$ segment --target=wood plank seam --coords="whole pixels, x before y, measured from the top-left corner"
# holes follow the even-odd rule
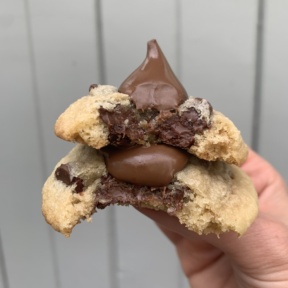
[[[29,0],[25,0],[24,4],[25,14],[25,19],[27,31],[27,38],[28,48],[30,67],[32,78],[32,97],[33,97],[35,113],[37,121],[36,120],[37,133],[40,155],[38,155],[40,162],[41,172],[43,183],[44,183],[46,175],[48,175],[47,170],[47,160],[45,156],[45,145],[44,136],[42,130],[43,126],[41,114],[41,109],[39,101],[39,89],[37,79],[37,71],[35,57],[35,52],[33,42],[33,38],[31,18]],[[51,245],[53,270],[55,279],[55,288],[61,288],[60,278],[59,273],[59,264],[58,266],[56,247],[54,237],[50,228],[47,226],[49,238],[50,245]]]
[[[8,275],[7,271],[5,258],[4,253],[3,245],[2,243],[1,230],[0,233],[0,271],[2,282],[4,288],[9,288],[9,284]]]
[[[255,151],[259,151],[259,143],[261,119],[262,97],[262,90],[263,68],[264,47],[265,13],[265,9],[266,5],[265,0],[258,0],[257,9],[258,9],[257,20],[257,25],[255,49],[255,68],[254,91],[253,103],[252,136],[251,135],[252,142],[252,147]]]
[[[176,33],[175,37],[176,45],[176,64],[175,71],[177,76],[180,81],[182,81],[182,65],[183,61],[182,56],[182,45],[184,45],[183,41],[182,22],[182,10],[183,8],[182,1],[176,0],[174,0],[175,10],[175,14],[176,22],[175,20],[176,30],[175,28]],[[177,267],[177,278],[178,287],[180,288],[184,288],[185,286],[186,277],[184,276],[180,263],[179,263]]]

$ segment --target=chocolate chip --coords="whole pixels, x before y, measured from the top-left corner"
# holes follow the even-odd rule
[[[67,185],[71,185],[72,181],[72,179],[70,173],[70,166],[67,164],[62,164],[56,169],[55,174],[55,176],[57,180],[61,181]]]
[[[74,176],[71,175],[71,168],[69,164],[69,163],[65,164],[61,164],[55,171],[55,176],[57,180],[62,182],[68,186],[73,186],[71,185],[76,184],[75,189],[74,187],[73,193],[79,193],[83,191],[84,190],[84,186],[83,181],[81,178]]]
[[[73,185],[75,183],[76,184],[75,191],[77,193],[81,193],[83,191],[84,187],[83,180],[81,178],[77,177],[73,177],[72,182]]]
[[[93,89],[98,87],[100,85],[96,84],[91,84],[89,88],[89,92]]]

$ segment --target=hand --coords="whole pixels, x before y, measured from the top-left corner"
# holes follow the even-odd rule
[[[288,288],[288,194],[286,186],[280,175],[263,159],[251,150],[249,156],[242,168],[251,178],[259,195],[259,215],[247,232],[240,238],[232,233],[224,233],[218,239],[216,235],[199,235],[186,229],[183,225],[180,225],[177,219],[163,212],[159,212],[147,209],[139,209],[143,213],[153,219],[164,233],[176,247],[183,270],[188,279],[189,283],[193,288],[203,287],[220,288],[241,287],[274,288]]]

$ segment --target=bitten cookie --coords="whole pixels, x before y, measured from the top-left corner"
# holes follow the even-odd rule
[[[169,185],[162,187],[141,186],[117,180],[107,172],[103,156],[97,150],[85,145],[77,144],[67,156],[60,160],[44,185],[43,190],[42,211],[48,223],[56,230],[69,237],[74,226],[84,219],[90,221],[93,213],[98,209],[102,209],[111,204],[127,205],[129,204],[140,207],[145,207],[165,211],[169,214],[175,216],[189,229],[201,234],[214,233],[218,234],[228,231],[233,231],[241,235],[245,232],[257,215],[257,194],[248,176],[243,173],[241,169],[234,165],[230,165],[223,162],[210,162],[198,159],[190,154],[188,164],[179,172],[175,174]]]

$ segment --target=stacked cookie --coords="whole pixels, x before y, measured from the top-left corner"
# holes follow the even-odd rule
[[[228,231],[233,231],[241,235],[245,232],[257,215],[257,194],[250,180],[239,167],[247,158],[248,149],[239,131],[229,119],[219,112],[215,111],[206,99],[189,97],[187,93],[172,71],[155,39],[148,43],[147,56],[142,64],[117,88],[105,85],[91,85],[89,95],[81,98],[72,104],[58,119],[55,125],[55,134],[65,140],[78,143],[67,156],[61,159],[44,185],[43,192],[42,211],[46,220],[55,229],[68,237],[71,233],[74,226],[84,219],[90,221],[93,213],[112,204],[131,205],[165,211],[169,214],[176,216],[183,225],[200,234],[214,233],[218,234]]]

